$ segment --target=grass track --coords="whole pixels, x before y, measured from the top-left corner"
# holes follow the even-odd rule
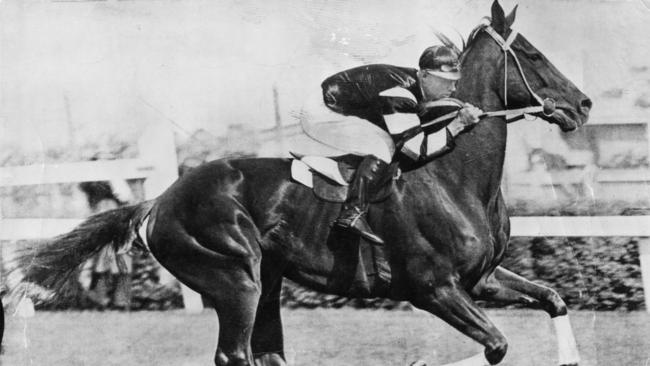
[[[0,366],[79,365],[133,365],[182,366],[211,365],[216,342],[217,321],[212,311],[207,310],[199,315],[186,315],[182,311],[121,313],[109,312],[40,312],[32,319],[7,318],[5,354],[0,357]],[[431,366],[452,362],[482,351],[479,346],[439,320],[421,312],[347,309],[291,310],[284,309],[286,351],[289,365],[353,365],[357,366],[374,365],[405,366],[420,357]],[[650,365],[650,315],[645,313],[589,312],[575,312],[571,314],[584,366],[646,366]],[[510,340],[509,352],[502,365],[533,366],[557,365],[554,332],[551,321],[542,313],[524,310],[490,310],[489,315]]]

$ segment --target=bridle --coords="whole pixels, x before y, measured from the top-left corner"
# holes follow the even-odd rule
[[[542,98],[533,90],[528,81],[518,58],[511,46],[519,33],[513,29],[507,39],[505,39],[493,29],[486,19],[479,31],[484,30],[499,46],[503,52],[504,56],[504,104],[506,109],[502,110],[485,112],[479,116],[479,118],[494,117],[505,117],[508,123],[514,122],[532,114],[541,113],[545,116],[550,116],[554,113],[556,106],[555,100],[551,98]],[[512,55],[519,73],[528,91],[539,104],[538,106],[532,106],[514,109],[508,109],[508,54]],[[452,112],[434,120],[422,124],[420,127],[424,128],[455,116],[456,112]],[[448,43],[442,38],[437,31],[436,34],[444,44]]]
[[[518,34],[517,30],[512,30],[507,39],[505,39],[494,30],[488,23],[482,28],[501,48],[504,55],[504,100],[505,110],[488,112],[484,113],[481,117],[508,116],[506,121],[511,122],[523,118],[526,114],[541,113],[548,117],[555,111],[556,103],[554,99],[550,98],[541,98],[531,87],[528,81],[517,56],[511,46]],[[507,109],[508,105],[508,53],[512,56],[518,71],[528,91],[539,104],[539,106],[533,106],[516,109]]]

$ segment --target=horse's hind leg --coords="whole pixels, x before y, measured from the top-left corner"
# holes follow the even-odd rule
[[[260,292],[259,282],[251,279],[250,274],[257,272],[255,268],[245,269],[237,265],[225,268],[220,261],[212,261],[210,257],[203,255],[199,256],[189,255],[195,246],[183,245],[177,242],[176,259],[168,258],[161,260],[162,264],[183,283],[210,299],[215,307],[219,322],[219,330],[218,345],[214,361],[217,366],[250,366],[254,365],[253,357],[250,343]]]
[[[578,365],[579,359],[579,354],[567,313],[566,305],[557,292],[550,288],[536,284],[504,268],[499,266],[494,273],[478,283],[473,292],[481,299],[497,301],[504,303],[520,303],[532,308],[540,308],[545,310],[554,321],[558,342],[559,364],[563,366]]]
[[[261,254],[257,242],[257,236],[252,225],[244,223],[245,216],[241,216],[237,226],[220,223],[214,224],[197,225],[191,236],[172,214],[165,215],[159,212],[149,235],[149,248],[159,262],[182,282],[191,288],[212,300],[219,319],[219,338],[215,361],[216,366],[250,366],[254,364],[250,343],[258,302],[261,294],[260,265]]]
[[[215,305],[219,319],[219,338],[217,351],[215,357],[215,364],[218,366],[254,366],[254,361],[250,343],[255,317],[255,310],[257,303],[257,296],[244,295],[244,296],[237,295],[232,297],[230,302],[220,297],[219,303]]]
[[[216,366],[250,366],[254,365],[252,350],[250,344],[260,292],[260,286],[250,279],[247,272],[238,268],[226,269],[219,269],[215,267],[216,263],[211,264],[207,261],[199,261],[195,259],[181,262],[172,267],[168,261],[165,265],[177,278],[196,291],[209,298],[215,307],[219,322],[219,329],[218,344],[214,361]],[[180,266],[188,269],[176,270]]]
[[[263,294],[258,307],[252,337],[251,344],[256,366],[286,366],[284,351],[283,333],[280,310],[280,297],[282,281],[281,277],[277,278],[263,275]]]
[[[435,284],[429,282],[422,285],[412,304],[417,307],[427,311],[437,316],[464,334],[485,346],[485,352],[452,365],[477,366],[495,365],[503,359],[507,350],[507,341],[504,336],[457,282],[450,280],[445,283]]]

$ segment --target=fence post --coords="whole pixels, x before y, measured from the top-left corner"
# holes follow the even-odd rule
[[[644,292],[645,308],[646,312],[650,313],[650,237],[643,237],[639,239],[639,249],[640,265],[641,269]]]
[[[149,124],[140,138],[138,142],[139,152],[140,158],[143,162],[151,164],[154,168],[150,175],[144,182],[144,193],[147,200],[156,198],[161,194],[172,184],[178,179],[178,166],[176,148],[173,131],[168,121]],[[203,305],[201,296],[181,283],[182,294],[185,310],[189,313],[200,313],[203,309]],[[161,267],[159,275],[162,283],[169,283],[176,280],[168,271]]]

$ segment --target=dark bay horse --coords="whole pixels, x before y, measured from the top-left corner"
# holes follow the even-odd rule
[[[362,293],[349,282],[334,278],[336,256],[345,251],[350,242],[336,240],[341,237],[330,225],[341,210],[341,205],[318,200],[310,189],[290,179],[290,161],[286,159],[235,159],[210,162],[186,174],[157,199],[93,216],[73,231],[54,239],[28,258],[29,264],[23,267],[25,278],[52,288],[94,252],[111,243],[117,248],[133,238],[140,227],[145,227],[147,246],[160,263],[182,282],[213,301],[220,322],[215,365],[285,365],[280,314],[280,290],[283,277],[320,291],[347,296],[383,297],[406,301],[435,315],[484,346],[484,352],[463,361],[463,365],[498,364],[506,354],[507,340],[475,302],[478,298],[544,309],[556,322],[560,365],[578,364],[578,354],[564,302],[554,290],[530,282],[499,266],[508,245],[509,220],[500,188],[506,144],[506,120],[502,117],[489,117],[458,138],[454,151],[403,175],[389,198],[370,207],[369,222],[386,241],[384,249],[393,275],[389,286],[374,286]],[[539,116],[569,132],[587,121],[591,102],[530,43],[511,29],[516,9],[507,16],[496,0],[492,6],[491,23],[479,26],[470,36],[462,57],[463,78],[459,81],[456,97],[490,111],[535,106],[552,98],[557,108]]]

